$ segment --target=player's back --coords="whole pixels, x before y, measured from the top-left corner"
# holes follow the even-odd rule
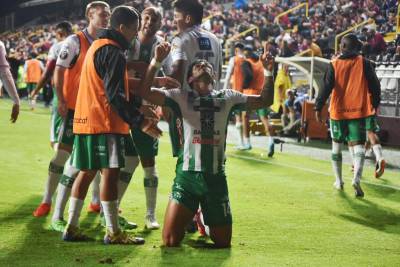
[[[198,59],[204,59],[211,63],[214,69],[216,74],[216,78],[217,82],[215,88],[220,89],[218,81],[219,80],[222,61],[222,50],[220,42],[218,38],[212,33],[202,29],[198,26],[195,26],[177,35],[174,39],[172,43],[172,58],[174,62],[177,58],[181,59],[183,58],[186,62],[184,70],[184,83],[183,88],[188,89],[189,87],[186,81],[187,70],[192,63]],[[176,54],[180,54],[180,57]]]

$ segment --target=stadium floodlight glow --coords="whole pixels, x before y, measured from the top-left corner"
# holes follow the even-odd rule
[[[20,8],[24,8],[29,7],[41,5],[54,3],[63,1],[65,0],[33,0],[26,2],[19,5]]]

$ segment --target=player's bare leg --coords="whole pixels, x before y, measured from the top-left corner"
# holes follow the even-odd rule
[[[243,144],[244,142],[243,150],[250,150],[252,147],[250,141],[250,135],[249,118],[248,113],[245,111],[242,112],[243,131]]]
[[[272,157],[274,154],[274,150],[275,146],[274,143],[274,139],[269,130],[269,124],[268,117],[266,116],[260,116],[260,120],[261,120],[263,124],[265,129],[266,135],[268,138],[268,157]]]
[[[180,204],[173,200],[170,200],[168,204],[164,219],[164,223],[162,236],[164,245],[168,247],[174,247],[179,246],[184,237],[185,233],[185,228],[188,223],[192,221],[195,213],[184,206]]]
[[[227,248],[231,246],[232,229],[232,225],[227,225],[223,226],[210,226],[210,237],[211,239],[214,243],[216,248]]]

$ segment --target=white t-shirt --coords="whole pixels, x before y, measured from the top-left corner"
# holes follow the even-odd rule
[[[57,42],[52,45],[49,50],[47,58],[48,61],[56,61],[61,50],[61,49],[63,42],[62,40],[61,42]]]
[[[187,72],[190,65],[198,59],[204,59],[213,65],[214,70],[216,74],[216,79],[217,79],[215,88],[220,88],[218,78],[220,75],[220,67],[222,63],[222,48],[219,40],[214,34],[202,29],[198,26],[195,26],[186,30],[173,38],[172,43],[171,54],[172,62],[183,60],[185,61],[184,74],[184,83],[182,88],[185,90],[191,90],[187,82]]]
[[[80,51],[80,44],[79,37],[75,34],[68,36],[62,43],[57,60],[56,64],[57,66],[61,66],[65,68],[70,68],[73,66],[77,59],[79,55]],[[83,32],[85,35],[90,44],[94,41],[93,40],[88,33],[86,29],[84,29]]]
[[[247,100],[247,96],[232,90],[213,90],[209,96],[201,97],[194,91],[189,92],[180,89],[164,90],[166,96],[165,105],[172,109],[176,115],[182,119],[183,123],[183,153],[179,156],[183,162],[183,171],[201,171],[215,174],[224,170],[225,162],[226,132],[227,132],[228,118],[230,116],[232,109],[243,109]]]

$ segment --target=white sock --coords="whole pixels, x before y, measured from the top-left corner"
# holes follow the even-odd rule
[[[52,219],[53,222],[59,220],[63,220],[64,216],[64,212],[66,205],[67,202],[71,192],[71,188],[68,187],[60,183],[58,186],[58,191],[56,201],[54,208]]]
[[[250,137],[244,137],[243,140],[244,145],[250,145]]]
[[[268,145],[274,144],[274,138],[272,136],[268,136]]]
[[[122,198],[123,197],[132,178],[133,174],[139,163],[139,158],[136,156],[125,156],[125,167],[121,169],[118,182],[118,199],[119,203],[121,202]]]
[[[70,154],[70,153],[64,150],[58,149],[57,149],[54,156],[50,162],[48,176],[46,185],[43,198],[41,203],[46,203],[51,204],[52,202],[52,198],[55,191],[59,182],[60,176],[61,176],[63,172],[64,166]]]
[[[382,147],[381,144],[376,144],[372,146],[372,149],[375,155],[376,159],[376,161],[378,161],[382,159],[383,159],[382,151]]]
[[[93,181],[92,182],[92,198],[91,203],[96,204],[100,204],[100,186],[101,176],[100,171],[98,171]]]
[[[151,167],[144,168],[144,175],[145,173],[144,182],[144,186],[146,198],[146,203],[147,211],[146,215],[149,215],[154,216],[155,212],[157,197],[158,180],[157,171],[155,166]]]
[[[332,144],[332,166],[336,181],[337,184],[339,184],[343,183],[342,174],[342,151],[341,153],[342,148],[341,147],[341,143],[338,143],[333,141]]]
[[[56,202],[52,219],[53,221],[58,220],[62,220],[66,204],[70,195],[72,186],[75,179],[79,172],[79,170],[72,166],[71,163],[71,156],[67,161],[64,167],[64,172],[60,179],[60,181],[58,187],[58,191],[57,195]]]
[[[363,169],[365,157],[365,150],[364,146],[360,145],[355,145],[354,148],[354,172],[353,183],[360,183],[360,180],[362,176]]]
[[[354,147],[349,145],[348,144],[348,148],[351,158],[351,159],[353,163],[354,166]]]
[[[70,198],[69,213],[68,224],[73,226],[78,227],[79,223],[79,219],[80,215],[84,202],[83,200],[76,198],[72,197]]]
[[[102,206],[107,229],[112,233],[116,233],[119,229],[118,220],[118,200],[113,200],[115,201],[101,201]]]
[[[235,126],[237,131],[239,143],[238,145],[241,146],[243,146],[243,127],[242,123],[238,123],[238,121]]]

